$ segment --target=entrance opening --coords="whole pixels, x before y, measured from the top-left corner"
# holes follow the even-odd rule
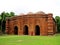
[[[24,35],[28,35],[28,26],[26,24],[24,27]]]
[[[5,26],[6,23],[7,22],[3,20],[1,24],[2,26],[2,33],[5,33],[6,25]]]
[[[16,25],[14,28],[14,34],[17,35],[18,35],[18,27]]]
[[[35,31],[35,35],[40,35],[40,27],[37,25],[36,24]]]

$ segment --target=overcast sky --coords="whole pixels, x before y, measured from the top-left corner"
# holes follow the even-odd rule
[[[42,11],[46,13],[53,13],[54,15],[53,14],[54,17],[58,15],[59,17],[60,15],[60,0],[0,0],[0,13],[4,11],[9,12],[13,11],[14,13],[15,11],[16,15],[20,15],[18,14],[22,13],[35,12]]]

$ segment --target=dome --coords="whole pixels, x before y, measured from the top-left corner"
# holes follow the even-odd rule
[[[46,14],[42,11],[40,11],[35,14]]]
[[[34,14],[32,12],[28,12],[27,14]]]
[[[24,13],[20,13],[20,15],[24,15]]]

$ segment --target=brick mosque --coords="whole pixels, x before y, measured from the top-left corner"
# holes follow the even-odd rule
[[[57,31],[56,27],[56,23],[53,17],[53,14],[51,13],[45,14],[44,12],[40,11],[41,12],[34,13],[30,12],[27,14],[21,14],[20,16],[16,16],[9,18],[6,19],[6,32],[7,34],[16,35],[54,35]]]

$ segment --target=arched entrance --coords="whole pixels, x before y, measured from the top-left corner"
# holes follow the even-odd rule
[[[28,26],[26,24],[24,27],[24,35],[28,35]]]
[[[40,35],[40,27],[37,25],[36,24],[35,31],[35,35]]]
[[[14,34],[17,35],[18,35],[18,27],[16,25],[14,28]]]
[[[1,26],[2,30],[2,33],[5,33],[6,25],[5,23],[7,22],[3,20],[1,24],[2,28]]]

